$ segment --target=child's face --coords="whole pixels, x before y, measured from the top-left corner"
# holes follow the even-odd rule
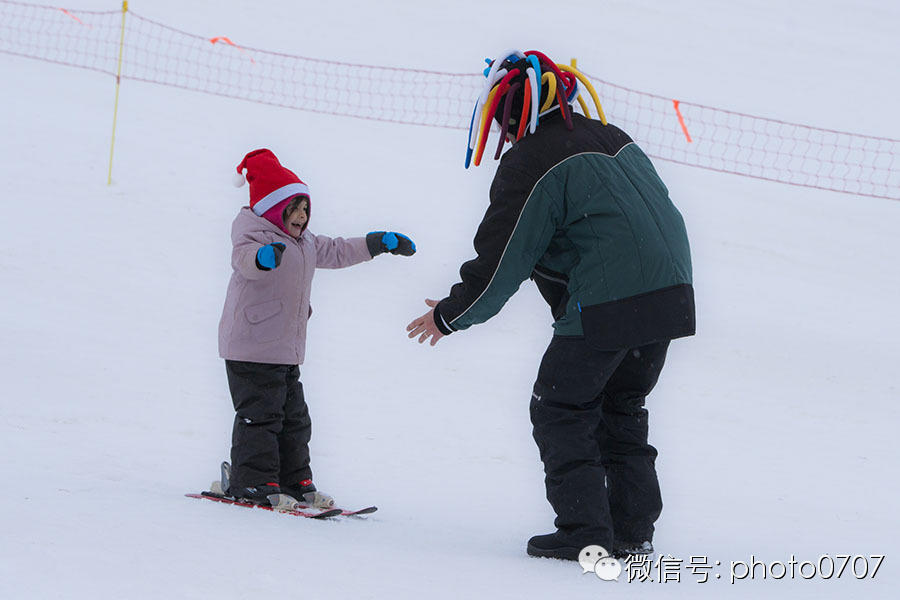
[[[296,238],[300,236],[308,219],[308,199],[302,199],[298,203],[292,202],[285,212],[284,219],[284,224],[291,236]]]

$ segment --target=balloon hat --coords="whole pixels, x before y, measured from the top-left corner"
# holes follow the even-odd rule
[[[559,108],[568,129],[572,130],[571,105],[576,99],[586,117],[592,118],[587,105],[579,92],[578,83],[582,84],[589,92],[597,109],[599,119],[604,126],[608,123],[595,90],[586,77],[573,66],[555,63],[539,51],[508,50],[494,60],[486,59],[488,66],[484,71],[485,82],[474,108],[469,130],[465,167],[468,168],[473,159],[477,167],[481,162],[492,120],[497,113],[500,102],[504,101],[502,113],[501,133],[494,159],[499,159],[503,146],[507,139],[511,117],[517,117],[516,141],[520,139],[527,133],[535,133],[540,117]],[[521,90],[522,109],[516,116],[512,113],[517,93]],[[546,95],[542,103],[541,98],[545,89]]]

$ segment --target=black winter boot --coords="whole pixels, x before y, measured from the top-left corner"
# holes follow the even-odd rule
[[[653,545],[650,541],[636,542],[630,542],[614,541],[611,555],[615,558],[626,558],[630,556],[641,555],[651,555],[654,551]]]
[[[585,546],[583,545],[573,545],[569,542],[562,540],[558,532],[554,533],[534,536],[528,542],[526,551],[528,555],[536,557],[543,557],[577,561],[580,550]]]

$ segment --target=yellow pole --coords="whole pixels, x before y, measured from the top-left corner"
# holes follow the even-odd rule
[[[116,128],[120,85],[123,56],[124,41],[126,16],[128,8],[128,0],[123,0],[122,9],[122,25],[121,30],[116,83],[116,89],[111,144],[108,177],[108,185],[111,185],[111,178]]]

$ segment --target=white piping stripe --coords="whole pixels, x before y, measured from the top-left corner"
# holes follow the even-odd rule
[[[302,183],[291,183],[275,190],[264,197],[253,206],[253,212],[259,216],[261,216],[270,209],[282,201],[292,196],[303,194],[309,195],[309,191],[308,186]]]
[[[572,158],[588,155],[600,155],[613,158],[617,157],[619,153],[627,147],[636,143],[632,141],[625,145],[617,151],[615,155],[611,155],[600,152],[585,152],[573,155],[564,159],[553,166],[536,182],[523,205],[522,210],[511,233],[497,266],[488,284],[479,296],[459,315],[449,322],[452,324],[468,312],[480,299],[487,291],[494,280],[513,237],[527,205],[531,198],[535,190],[542,180],[556,168]]]
[[[438,309],[437,313],[446,329],[453,331],[453,329],[447,322]]]

